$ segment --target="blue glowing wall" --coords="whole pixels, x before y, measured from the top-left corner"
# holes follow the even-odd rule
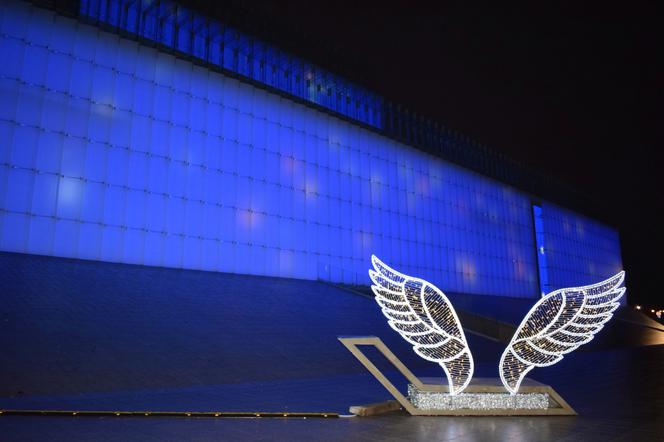
[[[542,217],[544,246],[549,286],[551,290],[571,286],[596,282],[616,273],[622,270],[622,264],[618,232],[614,229],[568,210],[549,203],[543,203],[542,208]]]
[[[540,292],[543,297],[550,292],[551,288],[548,281],[548,276],[547,253],[545,247],[545,240],[546,236],[544,231],[543,212],[542,207],[538,205],[533,205],[533,217],[535,233],[535,244],[537,252],[538,271]]]
[[[80,15],[96,23],[119,29],[124,33],[150,41],[223,69],[227,72],[261,83],[349,118],[377,128],[382,128],[382,99],[374,93],[334,74],[224,23],[211,19],[172,0],[149,1],[121,0],[80,0]]]
[[[22,3],[10,3],[2,9],[0,51],[10,63],[0,64],[0,250],[159,266],[324,280],[366,284],[371,252],[403,271],[426,278],[450,291],[523,297],[539,296],[531,201],[529,195],[288,99],[98,29]],[[593,246],[594,227],[571,245],[552,239],[560,259],[582,252],[597,274],[608,269],[591,252],[577,250]],[[589,272],[572,274],[554,256],[549,257],[551,283],[587,277]],[[544,227],[558,219],[554,208],[544,205]],[[611,247],[611,261],[620,263],[619,248]]]

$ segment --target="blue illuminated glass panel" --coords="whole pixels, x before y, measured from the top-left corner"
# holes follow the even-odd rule
[[[542,221],[545,227],[544,237],[548,271],[548,281],[552,290],[565,287],[590,284],[609,277],[622,270],[622,265],[619,236],[617,230],[571,211],[549,203],[543,202],[542,207]]]
[[[431,280],[446,291],[521,297],[539,296],[530,195],[289,99],[89,25],[16,1],[0,10],[0,50],[15,62],[0,64],[0,246],[2,250],[138,264],[366,284],[371,252],[403,272]],[[559,277],[557,256],[565,257],[577,250],[565,244],[556,249],[556,237],[547,237],[551,285],[567,279]],[[557,212],[543,204],[544,225],[556,226]],[[619,262],[619,250],[612,244],[605,259]],[[602,261],[590,253],[584,263],[599,266]],[[587,229],[602,227],[586,220]]]
[[[535,232],[535,239],[537,251],[538,272],[539,278],[540,290],[542,297],[551,291],[549,283],[548,270],[545,243],[545,233],[541,207],[537,205],[533,205],[533,217]]]
[[[171,0],[151,1],[119,0],[81,0],[79,13],[83,17],[160,44],[165,47],[196,58],[233,73],[266,85],[358,121],[379,129],[383,127],[382,107],[384,102],[379,96],[315,65],[311,64],[226,24],[210,19]]]

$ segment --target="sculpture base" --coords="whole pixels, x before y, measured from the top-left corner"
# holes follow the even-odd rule
[[[537,415],[576,415],[574,410],[549,386],[528,378],[523,380],[518,394],[513,395],[506,392],[499,378],[474,378],[464,392],[457,395],[449,395],[445,378],[420,378],[422,385],[408,384],[408,400],[418,412],[412,414],[425,415],[499,415],[514,416]]]
[[[361,337],[339,337],[342,343],[390,393],[401,407],[412,415],[445,416],[524,416],[547,415],[576,415],[575,411],[549,386],[527,378],[523,379],[517,395],[507,393],[499,378],[474,378],[463,392],[455,396],[450,395],[447,380],[443,378],[418,378],[389,350],[379,338],[371,336]],[[409,380],[408,397],[404,396],[366,356],[363,352],[359,350],[358,346],[374,346]],[[374,415],[396,410],[396,404],[392,401],[362,406],[354,406],[350,408],[351,413],[364,416]]]
[[[414,407],[420,410],[494,410],[498,409],[505,410],[545,410],[549,408],[550,399],[548,393],[520,393],[513,395],[506,393],[463,393],[455,395],[450,395],[449,393],[425,391],[419,389],[411,383],[408,387],[408,400],[412,403]]]

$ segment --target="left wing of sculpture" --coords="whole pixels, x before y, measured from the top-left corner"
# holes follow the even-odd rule
[[[624,270],[599,284],[580,287],[566,288],[554,291],[539,300],[526,316],[516,331],[514,336],[502,355],[499,367],[500,377],[507,390],[515,395],[525,375],[535,367],[542,367],[552,365],[563,359],[564,355],[593,339],[594,335],[600,331],[619,306],[619,300],[625,292],[625,288],[621,286],[624,280]]]
[[[402,274],[391,268],[372,255],[373,270],[369,270],[369,274],[374,284],[372,288],[377,302],[388,320],[388,324],[413,346],[413,350],[424,359],[438,363],[443,369],[448,379],[450,394],[458,394],[467,387],[472,377],[474,367],[472,356],[455,310],[443,292],[427,281]]]

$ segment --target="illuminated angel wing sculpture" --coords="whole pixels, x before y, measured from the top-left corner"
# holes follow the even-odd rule
[[[535,367],[542,367],[552,365],[562,360],[565,354],[592,340],[595,334],[600,331],[619,306],[619,300],[625,292],[625,288],[621,287],[624,280],[624,270],[612,277],[595,285],[560,289],[552,292],[540,299],[525,317],[502,355],[499,366],[500,377],[507,390],[512,394],[516,394],[525,375]]]
[[[374,284],[372,288],[376,299],[388,321],[389,325],[407,341],[412,344],[415,352],[425,359],[437,363],[443,368],[448,380],[450,395],[458,394],[468,386],[474,371],[473,359],[468,347],[465,336],[455,310],[443,292],[427,281],[402,274],[392,269],[379,260],[376,256],[372,255],[372,263],[375,270],[369,270],[369,274]]]

